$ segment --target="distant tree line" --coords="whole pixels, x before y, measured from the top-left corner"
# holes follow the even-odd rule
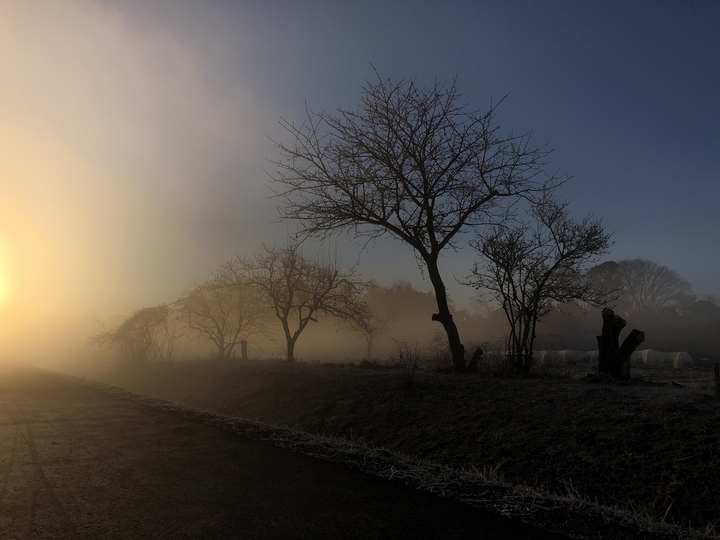
[[[260,252],[250,257],[239,257],[220,265],[207,282],[194,284],[187,293],[171,304],[141,309],[115,329],[105,330],[93,338],[93,343],[116,350],[122,360],[136,363],[151,360],[172,360],[175,340],[180,335],[202,339],[212,344],[217,358],[222,360],[233,356],[240,344],[242,357],[247,359],[247,341],[252,336],[267,336],[273,321],[277,321],[282,328],[287,362],[295,361],[295,346],[300,336],[310,323],[317,323],[319,318],[328,317],[367,326],[372,315],[360,296],[367,285],[357,277],[354,268],[344,268],[336,258],[324,260],[307,256],[297,242],[278,248],[263,247]]]

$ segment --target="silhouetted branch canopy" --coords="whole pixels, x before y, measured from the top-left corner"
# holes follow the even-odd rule
[[[510,326],[509,349],[516,357],[516,370],[526,373],[532,360],[532,348],[537,321],[558,304],[570,301],[600,306],[612,298],[612,293],[594,286],[593,280],[588,277],[585,265],[606,252],[610,244],[609,235],[605,233],[601,222],[589,216],[577,222],[568,215],[567,204],[550,199],[544,199],[534,204],[530,211],[531,221],[514,226],[497,226],[483,232],[473,243],[481,258],[473,269],[469,284],[489,292],[491,297],[500,303]]]
[[[458,234],[467,228],[496,223],[505,219],[512,203],[520,197],[536,197],[554,189],[562,180],[543,171],[548,150],[530,145],[530,135],[501,135],[494,119],[496,104],[484,112],[471,111],[462,102],[454,81],[449,85],[437,83],[430,89],[419,88],[414,81],[378,80],[363,87],[360,106],[356,111],[338,110],[336,114],[308,112],[307,120],[299,126],[287,121],[281,122],[295,141],[289,145],[275,142],[283,157],[276,163],[275,190],[284,203],[280,216],[300,220],[305,234],[324,236],[342,230],[350,230],[357,236],[377,237],[387,235],[399,238],[414,248],[422,259],[436,255],[447,246],[454,246]]]
[[[149,359],[157,354],[157,345],[159,337],[159,331],[167,324],[170,308],[167,304],[140,309],[127,319],[116,329],[102,332],[91,339],[91,343],[101,347],[107,346],[112,349],[117,349],[125,359],[140,361]]]
[[[263,247],[260,252],[251,257],[234,259],[223,265],[217,275],[218,279],[228,284],[242,282],[261,292],[281,325],[288,345],[288,360],[292,360],[294,343],[310,322],[316,322],[318,317],[327,315],[341,319],[357,318],[366,307],[359,297],[366,285],[357,277],[353,268],[345,269],[336,257],[325,260],[305,256],[299,244],[292,243],[280,248]]]
[[[208,282],[194,285],[188,293],[178,300],[179,311],[184,322],[190,330],[214,344],[220,358],[230,355],[240,341],[257,332],[263,333],[268,320],[264,300],[247,280],[238,279],[234,273],[231,279],[221,274],[225,268],[221,266],[216,276]]]

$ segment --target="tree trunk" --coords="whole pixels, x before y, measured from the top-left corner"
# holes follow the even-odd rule
[[[536,326],[538,318],[538,313],[537,308],[534,308],[527,316],[526,324],[527,328],[525,336],[525,342],[527,345],[526,349],[527,349],[524,366],[524,375],[528,374],[534,362],[534,354],[533,352],[534,342],[536,338]]]
[[[248,359],[248,344],[247,340],[241,340],[241,360],[243,361],[247,361]]]
[[[525,352],[522,356],[523,359],[522,372],[523,375],[527,375],[529,373],[533,363],[533,351],[530,349],[529,351]]]
[[[645,340],[644,332],[634,329],[619,346],[619,334],[627,324],[625,320],[608,307],[602,310],[603,323],[601,335],[596,338],[598,343],[599,353],[598,373],[606,373],[618,378],[630,379],[630,358],[635,349]]]
[[[286,360],[289,362],[294,362],[294,347],[297,335],[293,336],[290,331],[289,325],[287,319],[287,313],[285,318],[280,318],[286,340],[287,347],[286,356]]]
[[[366,359],[368,362],[372,361],[371,358],[371,354],[373,343],[373,339],[369,338],[366,337],[367,346],[366,353]]]
[[[436,260],[426,260],[428,271],[434,290],[438,307],[438,313],[432,315],[432,320],[440,322],[443,326],[446,332],[452,356],[454,369],[457,371],[464,371],[466,367],[465,360],[465,349],[460,339],[457,327],[450,312],[447,297],[446,290],[438,269]]]
[[[625,339],[620,347],[620,363],[622,364],[623,368],[622,374],[623,378],[630,379],[630,360],[633,353],[641,343],[645,341],[645,333],[634,328],[629,335]]]
[[[289,337],[287,340],[287,361],[289,362],[293,362],[295,361],[294,356],[294,348],[296,340],[296,338]]]

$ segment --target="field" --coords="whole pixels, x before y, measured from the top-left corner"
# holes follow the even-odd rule
[[[528,486],[540,493],[560,494],[569,499],[616,507],[637,519],[671,522],[716,535],[720,527],[720,402],[715,399],[711,371],[633,369],[634,382],[587,381],[587,370],[576,366],[544,367],[529,378],[501,378],[489,374],[457,375],[421,370],[412,373],[396,367],[365,363],[361,365],[266,362],[206,362],[187,364],[158,364],[110,373],[102,380],[137,393],[152,395],[208,411],[283,426],[318,435],[331,435],[468,471],[480,471],[485,478]]]

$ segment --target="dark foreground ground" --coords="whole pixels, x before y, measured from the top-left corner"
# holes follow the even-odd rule
[[[247,538],[310,539],[449,538],[562,538],[488,512],[281,448],[252,441],[185,417],[179,412],[161,410],[39,372],[7,369],[0,371],[0,539],[91,538],[116,539]]]
[[[157,364],[109,372],[103,381],[143,394],[148,394],[215,413],[289,427],[304,433],[337,436],[347,441],[391,450],[494,480],[562,496],[576,510],[597,503],[617,509],[612,520],[602,507],[603,521],[618,520],[644,530],[658,530],[655,524],[674,523],[710,535],[720,532],[720,401],[715,399],[711,372],[699,370],[632,370],[641,380],[628,385],[609,381],[589,383],[582,378],[592,366],[563,366],[539,370],[530,378],[511,379],[484,374],[459,376],[418,370],[410,386],[401,370],[380,366],[288,364],[280,362],[228,362],[207,361],[188,364]],[[494,509],[545,526],[534,502],[522,509],[510,502]],[[553,529],[585,536],[588,528],[580,531],[575,516],[568,516],[567,526]],[[557,522],[558,516],[546,511],[544,516]],[[605,526],[599,537],[611,537]]]

